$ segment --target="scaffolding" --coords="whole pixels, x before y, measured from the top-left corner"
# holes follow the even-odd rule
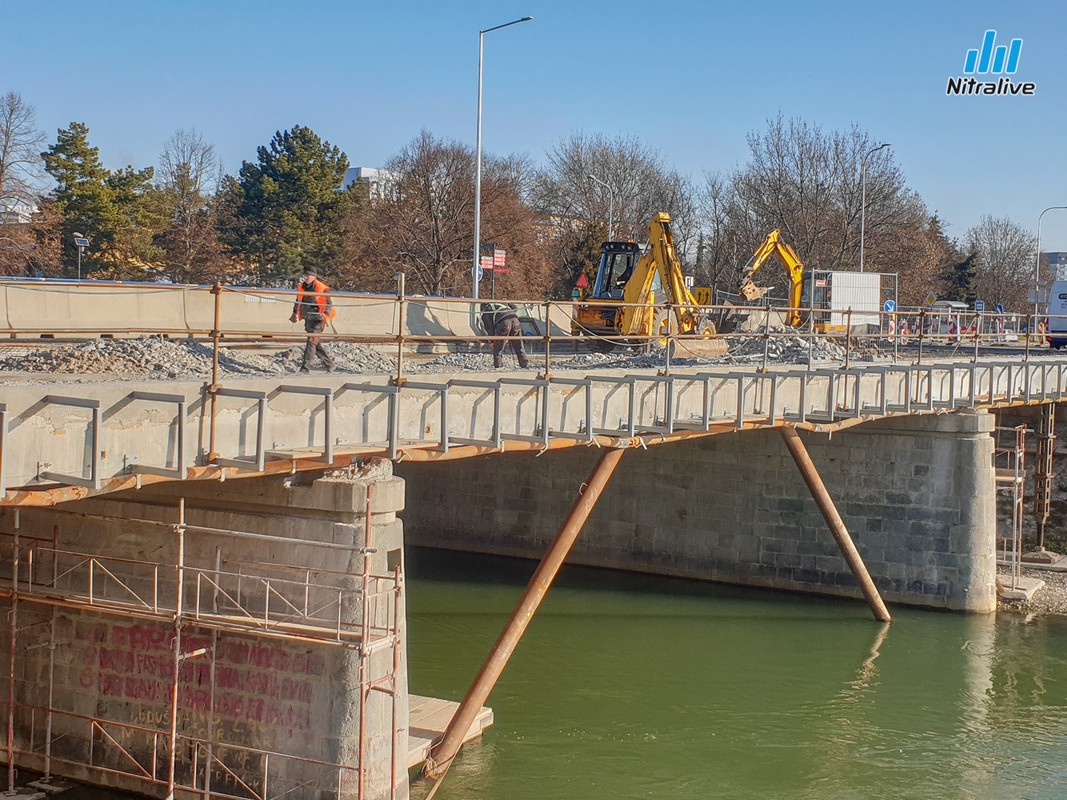
[[[998,518],[997,535],[1000,564],[1010,569],[1012,590],[1018,588],[1021,566],[1023,536],[1026,434],[1029,430],[1025,424],[1012,427],[996,426],[995,433],[994,462],[995,480],[998,502],[1003,496],[1008,499],[1011,509],[1011,528],[1006,534],[1002,534]]]
[[[0,533],[0,602],[7,601],[7,691],[0,691],[7,727],[0,759],[7,762],[7,790],[14,790],[16,765],[51,775],[58,765],[84,771],[89,779],[111,784],[116,776],[130,780],[122,787],[172,798],[178,790],[202,797],[247,800],[308,796],[343,798],[394,797],[407,774],[400,741],[402,575],[399,562],[380,574],[371,570],[371,493],[368,489],[363,547],[303,540],[298,543],[320,553],[322,562],[337,564],[342,551],[360,566],[349,572],[245,559],[249,548],[294,541],[269,534],[197,526],[186,523],[184,498],[178,502],[176,521],[130,520],[139,527],[153,526],[169,537],[171,561],[129,559],[67,549],[57,544],[57,525],[50,531],[28,530],[15,509],[12,530]],[[235,731],[237,714],[218,713],[227,696],[220,671],[231,666],[221,648],[258,647],[263,643],[298,647],[269,649],[275,659],[302,659],[289,674],[341,647],[358,658],[358,744],[351,753],[336,745],[336,758],[301,756],[250,745],[251,736]],[[98,696],[97,713],[83,713],[56,698],[77,688],[74,638],[91,634],[96,623],[119,619],[153,623],[155,652],[166,654],[151,661],[156,695],[145,702],[99,703],[105,658],[140,657],[135,646],[105,652],[102,643],[95,651],[98,684],[81,682],[83,694]],[[391,722],[387,787],[371,786],[371,772],[384,768],[365,759],[367,707],[373,692],[384,696]],[[83,526],[116,520],[77,512]],[[77,622],[57,624],[63,611],[77,613]],[[286,690],[312,692],[294,679]],[[250,672],[241,678],[274,679]],[[71,649],[57,664],[57,651]],[[56,508],[52,513],[77,513]]]

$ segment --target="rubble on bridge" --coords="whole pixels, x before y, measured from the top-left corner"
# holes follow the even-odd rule
[[[72,343],[42,343],[10,345],[0,349],[0,372],[63,374],[73,376],[105,375],[110,379],[142,379],[148,377],[175,379],[209,377],[212,371],[212,347],[210,341],[149,336],[126,339],[95,339]],[[844,362],[846,349],[839,340],[823,337],[807,338],[787,330],[772,328],[769,340],[759,333],[725,336],[729,349],[726,355],[713,359],[690,357],[683,339],[677,342],[671,362],[676,368],[697,367],[715,364],[740,365],[759,363],[796,364]],[[225,376],[267,377],[295,373],[299,368],[303,346],[297,345],[271,350],[256,342],[219,348],[219,373]],[[662,351],[643,352],[638,348],[619,348],[612,352],[577,352],[569,341],[553,347],[552,368],[580,370],[601,369],[658,369],[664,367],[665,357]],[[330,341],[325,344],[340,372],[356,374],[388,374],[396,372],[396,358],[379,347],[350,341]],[[415,357],[405,361],[405,373],[492,372],[492,357],[487,350],[445,353],[427,361]],[[853,345],[852,357],[861,361],[872,348]],[[534,369],[542,367],[541,353],[530,353]],[[505,365],[516,368],[509,352],[505,350]]]

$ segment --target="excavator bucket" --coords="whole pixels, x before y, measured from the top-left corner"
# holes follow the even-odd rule
[[[676,358],[690,358],[715,359],[727,354],[729,348],[724,338],[712,338],[713,334],[709,336],[699,336],[695,334],[690,336],[681,336],[675,339],[673,355]]]
[[[712,319],[698,311],[695,315],[688,317],[689,323],[694,326],[691,333],[683,334],[674,339],[674,356],[678,358],[690,358],[715,359],[726,354],[728,349],[725,339],[717,336],[718,330]]]

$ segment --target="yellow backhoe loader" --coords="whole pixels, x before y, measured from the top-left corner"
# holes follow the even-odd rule
[[[803,284],[804,266],[793,247],[781,241],[780,229],[773,229],[754,254],[741,281],[739,292],[741,296],[750,301],[757,300],[769,290],[758,286],[751,280],[755,272],[760,269],[772,255],[776,255],[779,260],[786,269],[790,283],[788,298],[789,309],[786,320],[788,325],[795,327],[801,325],[801,314],[800,310]]]
[[[723,356],[727,349],[725,343],[713,338],[717,330],[706,309],[702,309],[687,286],[674,248],[669,214],[659,211],[649,224],[648,248],[643,254],[634,242],[607,242],[603,244],[598,270],[593,286],[576,288],[575,298],[581,303],[575,307],[571,325],[573,334],[591,336],[592,347],[606,352],[619,346],[637,346],[666,347],[676,334],[682,337],[676,341],[679,355],[705,357]]]

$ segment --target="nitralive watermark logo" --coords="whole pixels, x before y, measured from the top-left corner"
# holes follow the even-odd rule
[[[963,72],[967,75],[1001,75],[995,80],[983,81],[973,77],[949,77],[946,91],[946,95],[1035,95],[1036,84],[1032,82],[1015,83],[1010,76],[1017,72],[1021,53],[1023,40],[1019,38],[1011,39],[1008,45],[996,45],[996,30],[987,30],[984,35],[980,49],[969,49],[966,53]]]

